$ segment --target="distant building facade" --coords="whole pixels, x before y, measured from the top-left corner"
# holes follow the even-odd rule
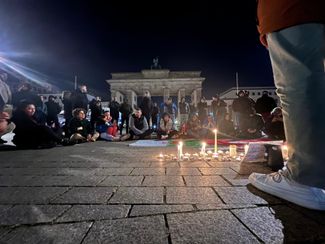
[[[134,108],[139,103],[139,99],[147,92],[153,97],[161,97],[162,101],[166,101],[168,97],[177,97],[177,101],[173,102],[179,102],[182,97],[190,97],[192,102],[195,104],[199,101],[202,95],[202,84],[205,78],[201,76],[201,71],[171,71],[167,69],[153,69],[149,70],[142,70],[141,72],[125,73],[111,73],[112,78],[105,81],[110,85],[112,98],[115,97],[118,102],[122,102],[125,97]]]

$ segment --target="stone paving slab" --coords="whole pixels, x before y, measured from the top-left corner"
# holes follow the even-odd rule
[[[213,211],[193,213],[169,214],[167,216],[168,223],[171,235],[172,244],[185,243],[207,244],[224,243],[259,243],[255,236],[254,236],[229,212],[225,210],[220,210],[218,211]]]
[[[145,177],[144,181],[142,185],[145,186],[185,186],[182,176],[145,176]]]
[[[73,205],[68,211],[64,213],[64,215],[57,219],[56,222],[62,222],[85,221],[111,219],[124,218],[126,217],[131,206],[129,205]]]
[[[168,233],[163,216],[153,216],[151,217],[142,217],[116,220],[102,221],[95,222],[83,243],[86,244],[101,243],[106,244],[123,244],[128,243],[151,244],[153,243],[158,244],[168,244]]]
[[[213,204],[196,204],[196,208],[199,210],[212,210],[229,209],[234,209],[251,208],[256,207],[256,205],[252,204],[229,204],[219,203],[215,203]]]
[[[184,176],[185,181],[187,186],[231,186],[220,176]]]
[[[141,216],[157,214],[176,213],[183,212],[194,211],[194,207],[191,205],[134,205],[130,214],[130,216]]]
[[[0,243],[12,244],[25,243],[51,243],[70,244],[81,243],[82,240],[91,226],[91,223],[74,223],[72,224],[67,224],[47,225],[41,226],[23,227],[17,228],[10,232],[9,234],[5,235],[0,239]]]
[[[132,172],[133,168],[99,168],[94,171],[95,175],[115,176],[126,176],[130,174]]]
[[[294,243],[301,242],[299,243],[308,242],[310,243],[315,242],[325,242],[325,225],[320,225],[308,218],[286,206],[274,206],[270,208],[268,207],[245,209],[232,210],[233,213],[246,225],[263,241],[266,243]],[[310,233],[307,236],[306,233]]]
[[[132,171],[131,175],[165,175],[165,168],[136,168]]]
[[[221,203],[221,200],[213,190],[212,188],[204,187],[167,187],[167,193],[166,200],[167,198],[167,203],[180,204],[188,204],[207,203]]]
[[[50,222],[72,206],[66,205],[17,205],[12,208],[1,214],[0,221],[0,225],[14,225],[44,223]]]
[[[51,203],[76,204],[105,204],[112,195],[116,188],[110,187],[74,187],[59,197],[58,197],[51,201]]]
[[[144,176],[109,176],[103,181],[98,185],[100,186],[140,186],[144,178]]]
[[[68,190],[68,188],[66,187],[0,187],[0,205],[1,203],[10,204],[22,204],[29,203],[40,204],[44,204],[49,203],[49,201],[60,194],[61,194]]]
[[[110,200],[109,203],[118,203],[137,204],[152,204],[163,203],[163,195],[164,189],[161,187],[120,187],[114,195]]]
[[[166,175],[202,175],[200,171],[196,168],[167,168],[166,171]]]
[[[77,175],[79,176],[39,176],[34,178],[30,180],[25,184],[28,186],[95,186],[105,179],[107,177],[103,176],[96,176],[90,175],[92,176]]]
[[[216,175],[231,174],[236,174],[234,175],[238,174],[233,170],[230,168],[199,168],[199,169],[202,173],[204,175]]]

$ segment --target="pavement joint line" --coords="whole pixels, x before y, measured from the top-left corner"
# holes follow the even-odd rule
[[[102,177],[104,178],[98,182],[95,186],[96,187],[97,187],[109,177],[110,176],[104,176],[106,177]]]
[[[226,203],[224,200],[219,194],[214,187],[210,187],[215,193],[222,202],[223,204],[227,204]]]
[[[68,208],[56,217],[52,222],[56,222],[58,218],[59,219],[61,217],[71,209],[72,209],[73,205],[69,205],[71,206]]]
[[[195,211],[199,211],[199,210],[196,205],[197,204],[192,204],[192,206]]]
[[[184,175],[181,175],[182,179],[183,182],[185,187],[187,186]]]
[[[146,177],[147,176],[143,176],[143,178],[142,178],[140,186],[143,186],[143,183]]]
[[[47,200],[49,200],[49,204],[56,199],[60,197],[72,189],[74,187],[67,187],[69,188],[65,191],[61,193],[54,196],[52,196],[54,197]]]
[[[232,187],[237,187],[229,181],[226,177],[223,176],[225,175],[220,175],[220,177],[224,180]]]
[[[172,244],[171,234],[170,232],[169,225],[167,217],[167,214],[163,214],[165,224],[165,228],[166,226],[168,237],[167,235],[168,243],[168,244]]]
[[[128,173],[128,177],[129,175],[130,177],[135,169],[134,166],[133,168],[129,174]]]
[[[167,188],[165,185],[163,188],[163,203],[166,204],[167,204]]]
[[[80,243],[81,244],[83,243],[88,234],[91,230],[94,224],[94,220],[93,222],[91,222],[89,227],[87,231],[82,239]]]
[[[129,208],[127,212],[126,217],[127,218],[131,217],[131,215],[130,215],[133,209],[133,205],[134,207],[133,203]]]
[[[261,243],[266,243],[256,234],[255,233],[255,232],[248,227],[241,219],[236,216],[232,210],[226,210],[229,212],[245,227],[256,239],[257,237],[257,240]]]
[[[111,195],[110,194],[110,198],[109,196],[106,202],[106,205],[108,205],[110,200],[112,199],[115,194],[120,188],[120,186],[116,187],[114,187],[114,189]]]

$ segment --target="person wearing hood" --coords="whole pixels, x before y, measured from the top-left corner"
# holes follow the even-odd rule
[[[263,91],[263,93],[261,97],[256,100],[255,108],[256,112],[262,115],[264,120],[265,120],[269,117],[271,112],[277,105],[275,99],[271,97],[268,95],[268,91]]]

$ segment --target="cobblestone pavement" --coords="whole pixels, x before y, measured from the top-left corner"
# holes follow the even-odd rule
[[[236,162],[161,162],[155,157],[161,152],[170,152],[176,148],[129,148],[126,143],[97,142],[93,143],[43,150],[35,150],[0,152],[0,243],[139,243],[143,244],[148,243],[256,243],[309,242],[325,242],[325,213],[304,209],[263,193],[248,185],[247,177],[252,171],[269,172],[268,168],[260,164],[241,164]]]

